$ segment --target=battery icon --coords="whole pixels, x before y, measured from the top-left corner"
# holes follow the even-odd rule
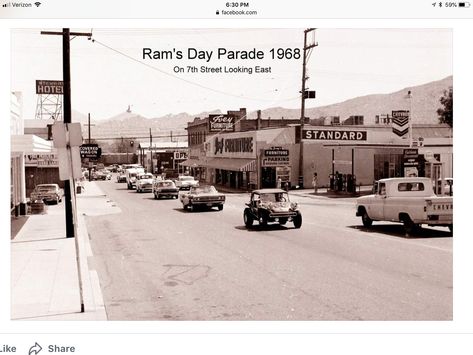
[[[468,8],[470,7],[470,3],[468,2],[459,2],[458,5],[459,7],[463,7]]]

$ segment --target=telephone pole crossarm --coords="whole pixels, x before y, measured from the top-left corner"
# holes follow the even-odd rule
[[[86,33],[74,32],[70,32],[69,35],[74,37],[79,36],[88,37],[92,37],[92,33]],[[63,32],[47,31],[40,31],[41,35],[63,35]]]

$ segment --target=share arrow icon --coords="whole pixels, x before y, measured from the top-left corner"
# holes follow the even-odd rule
[[[36,342],[35,341],[35,345],[31,347],[29,351],[29,355],[37,355],[42,349],[42,347]]]

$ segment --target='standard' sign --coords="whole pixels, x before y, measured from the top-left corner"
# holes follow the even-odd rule
[[[358,130],[354,131],[346,130],[332,130],[310,129],[304,129],[303,134],[303,139],[314,140],[331,140],[354,141],[367,141],[367,132]]]

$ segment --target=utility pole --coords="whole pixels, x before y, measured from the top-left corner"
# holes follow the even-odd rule
[[[70,36],[84,36],[91,37],[92,33],[84,33],[70,32],[70,28],[63,28],[62,32],[41,31],[41,35],[58,35],[62,36],[63,58],[63,103],[63,123],[71,123],[71,99],[70,66]],[[65,204],[66,226],[66,236],[74,238],[75,236],[73,217],[71,188],[74,188],[73,183],[69,180],[65,180],[64,193],[65,191]]]
[[[412,94],[410,90],[409,90],[407,95],[406,97],[409,101],[409,110],[408,119],[409,143],[409,147],[412,148],[413,146],[413,141],[412,122]]]
[[[90,38],[93,34],[89,33],[70,32],[70,28],[63,28],[62,32],[41,31],[41,35],[58,35],[62,36],[63,62],[63,122],[66,124],[71,123],[71,87],[70,64],[70,36],[85,36]],[[76,258],[78,270],[79,286],[80,292],[81,312],[85,312],[82,288],[82,283],[80,263],[78,243],[75,227],[78,227],[74,220],[73,202],[72,197],[75,199],[74,186],[74,181],[72,177],[68,180],[65,180],[65,207],[66,229],[66,238],[75,238],[76,254]]]
[[[304,36],[303,59],[302,79],[301,98],[301,107],[300,130],[300,145],[299,168],[299,173],[298,184],[300,188],[304,188],[304,180],[303,176],[304,174],[303,170],[304,166],[303,161],[304,154],[303,143],[303,132],[305,117],[305,110],[306,88],[306,80],[310,77],[307,77],[306,73],[306,69],[307,61],[311,53],[311,49],[319,45],[315,42],[308,45],[307,42],[307,37],[309,33],[315,31],[315,28],[310,28],[305,30],[304,31]]]
[[[96,125],[91,125],[90,120],[90,113],[88,113],[88,125],[87,123],[88,129],[88,142],[90,145],[91,141],[91,126],[95,126]],[[88,173],[89,171],[88,177],[89,175],[89,182],[92,181],[91,170],[90,164],[89,162]]]
[[[150,139],[150,149],[151,165],[151,171],[152,175],[154,173],[153,168],[153,159],[152,142],[152,137],[151,128],[149,129]]]

